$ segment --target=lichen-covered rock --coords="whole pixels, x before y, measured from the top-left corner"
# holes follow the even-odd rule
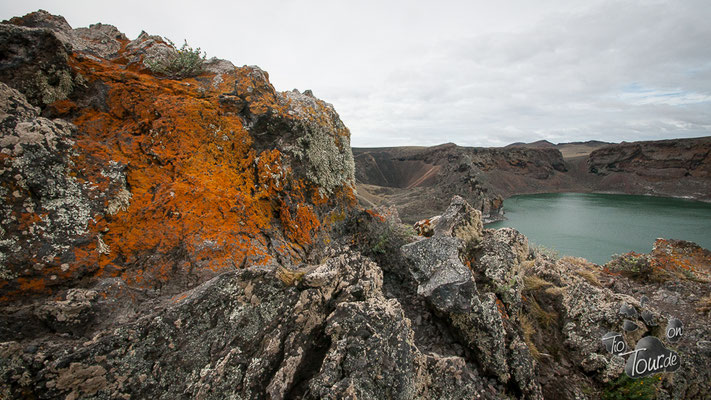
[[[23,93],[31,104],[38,106],[44,106],[68,98],[77,84],[81,84],[81,78],[76,76],[68,65],[69,51],[68,46],[50,30],[39,28],[31,28],[2,23],[0,28],[0,80]]]
[[[476,289],[471,272],[461,261],[459,253],[462,243],[458,238],[450,237],[435,237],[414,242],[403,247],[403,252],[406,258],[413,261],[410,271],[414,279],[418,284],[417,293],[427,298],[439,309],[443,311],[456,311],[465,312],[471,309],[471,301],[472,295],[476,295]]]
[[[97,159],[95,166],[103,172],[92,179],[87,179],[83,171],[77,169],[73,159],[77,154],[75,146],[76,129],[74,125],[58,119],[52,120],[39,116],[39,110],[29,104],[22,94],[0,82],[0,109],[2,113],[0,125],[0,195],[3,199],[0,209],[0,267],[4,280],[0,285],[0,291],[7,296],[27,290],[36,291],[58,284],[72,274],[85,274],[93,266],[85,266],[80,270],[69,271],[68,265],[74,260],[73,248],[81,243],[92,242],[97,245],[102,242],[100,233],[91,233],[89,227],[94,219],[114,209],[127,206],[131,196],[126,190],[126,178],[121,165],[110,162],[104,165]]]
[[[309,398],[411,398],[432,399],[456,395],[474,396],[479,392],[483,398],[498,399],[497,392],[484,387],[485,381],[460,358],[425,355],[415,346],[410,321],[404,315],[397,300],[386,300],[382,292],[382,272],[374,263],[349,250],[329,251],[329,261],[322,265],[307,267],[301,280],[294,286],[287,286],[275,271],[267,269],[249,269],[223,274],[186,293],[162,301],[152,310],[136,320],[87,334],[90,338],[48,335],[29,342],[10,341],[0,344],[2,395],[8,398],[31,394],[40,398],[68,397],[89,399],[151,397],[165,399],[187,396],[200,399],[245,398],[264,399]],[[61,319],[73,320],[80,312],[84,301],[94,301],[95,292],[72,292],[66,301],[55,308],[38,307]]]
[[[541,257],[528,261],[532,264],[525,279],[535,276],[542,279],[540,288],[525,290],[529,305],[536,300],[554,305],[559,321],[548,328],[538,326],[547,335],[538,342],[539,350],[558,354],[556,360],[545,357],[541,359],[541,380],[548,396],[573,397],[574,388],[600,386],[602,392],[612,390],[614,381],[624,375],[625,360],[621,357],[613,356],[601,345],[601,337],[608,332],[619,332],[630,350],[641,337],[650,335],[660,338],[680,355],[682,366],[667,378],[654,380],[653,386],[659,398],[677,399],[688,398],[707,398],[709,394],[706,383],[710,378],[708,374],[708,354],[698,345],[708,333],[708,316],[699,315],[696,304],[711,288],[710,281],[703,279],[710,270],[708,263],[701,262],[704,251],[687,243],[659,239],[652,253],[640,257],[648,257],[659,271],[676,271],[680,262],[699,277],[661,282],[648,276],[629,279],[614,270],[620,267],[612,262],[602,268],[579,258],[569,257],[553,260]],[[684,335],[678,345],[666,342],[664,329],[671,316],[684,320]],[[622,305],[635,310],[634,317],[621,314]],[[636,330],[627,332],[623,329],[625,320],[637,326]],[[575,365],[575,369],[560,368],[563,365]],[[590,377],[594,377],[594,384],[589,381]],[[676,253],[680,257],[668,257]]]
[[[459,238],[469,244],[473,246],[477,245],[482,236],[482,232],[483,228],[481,211],[475,209],[465,200],[460,196],[454,196],[449,206],[446,210],[435,222],[434,231],[434,236],[450,236]]]
[[[334,254],[329,262],[312,270],[316,274],[325,269],[335,271],[334,278],[320,285],[305,286],[301,289],[287,287],[272,270],[249,270],[224,274],[189,292],[167,299],[152,312],[131,323],[120,325],[111,329],[88,333],[92,339],[68,336],[74,348],[52,341],[52,335],[37,340],[32,353],[17,352],[16,341],[3,344],[4,369],[0,372],[8,398],[28,390],[44,397],[69,396],[88,398],[114,398],[122,396],[149,396],[159,398],[172,398],[187,393],[193,398],[222,398],[234,394],[250,398],[287,398],[287,391],[295,389],[300,376],[321,350],[325,319],[335,304],[377,294],[383,281],[377,266],[351,253]],[[66,302],[54,306],[40,305],[37,312],[50,314],[57,320],[71,321],[81,314],[83,301],[94,301],[95,292],[71,292]],[[12,375],[19,365],[32,379]]]
[[[72,29],[63,18],[41,11],[0,24],[0,282],[0,398],[155,398],[238,399],[399,398],[405,399],[598,398],[619,384],[625,360],[609,355],[600,341],[603,334],[631,324],[638,328],[623,335],[630,345],[645,335],[663,336],[664,321],[674,315],[684,321],[685,335],[669,346],[682,357],[683,368],[651,385],[660,398],[709,398],[709,252],[686,242],[658,240],[651,254],[640,256],[654,274],[642,277],[621,260],[604,268],[569,256],[556,261],[529,249],[527,239],[513,229],[484,230],[481,216],[499,207],[470,173],[476,157],[455,158],[454,167],[465,172],[468,198],[483,200],[473,207],[457,195],[440,218],[428,220],[431,237],[417,239],[401,227],[396,211],[354,210],[353,165],[348,132],[331,105],[315,98],[310,91],[276,92],[264,71],[255,66],[235,67],[225,60],[209,59],[199,76],[180,80],[154,76],[145,63],[175,50],[161,38],[143,33],[132,42],[108,24]],[[522,150],[498,154],[482,152],[481,157],[525,167]],[[550,154],[553,164],[531,169],[535,175],[558,172],[555,154]],[[619,313],[621,303],[646,311],[633,318]],[[418,165],[434,177],[441,165],[426,160]]]
[[[485,234],[482,230],[481,213],[473,209],[460,197],[455,197],[435,226],[434,236],[403,246],[402,250],[405,257],[410,263],[409,268],[417,287],[417,293],[425,297],[436,313],[446,318],[462,340],[476,355],[477,361],[487,373],[492,374],[502,383],[514,385],[520,394],[530,398],[541,398],[541,389],[535,378],[535,363],[526,345],[509,321],[509,314],[520,310],[520,263],[528,252],[527,242],[523,236],[512,230],[502,230]]]
[[[330,399],[353,398],[379,398],[410,399],[416,397],[425,371],[422,358],[414,344],[412,330],[396,300],[371,299],[367,301],[354,303],[341,303],[329,318],[325,333],[330,336],[331,346],[319,372],[310,383],[311,394],[315,398]]]
[[[118,277],[134,287],[175,293],[206,281],[225,269],[256,265],[296,264],[319,257],[317,243],[327,242],[333,214],[341,214],[354,205],[353,168],[348,132],[331,105],[307,95],[277,92],[268,81],[268,75],[257,67],[235,67],[225,60],[209,59],[201,75],[181,81],[151,75],[145,62],[173,49],[162,38],[144,33],[131,42],[111,25],[98,24],[73,30],[63,19],[41,11],[0,24],[0,81],[18,90],[37,110],[23,106],[4,88],[5,104],[18,104],[3,125],[3,163],[15,169],[5,168],[0,183],[8,224],[2,225],[8,236],[0,244],[4,255],[0,296],[9,301],[27,293],[49,294],[57,288],[70,288],[78,279],[89,281]],[[17,234],[37,245],[16,241]],[[47,225],[38,231],[32,227],[39,221]],[[19,154],[29,145],[34,151]]]

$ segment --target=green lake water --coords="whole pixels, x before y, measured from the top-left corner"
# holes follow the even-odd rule
[[[486,228],[512,227],[527,236],[530,243],[556,250],[561,256],[568,255],[582,257],[599,264],[609,261],[612,255],[633,251],[645,253],[650,251],[655,238],[681,239],[694,242],[711,250],[711,204],[707,203],[680,199],[643,196],[607,194],[551,193],[544,194],[514,196],[505,200],[504,205],[506,220],[488,224]]]

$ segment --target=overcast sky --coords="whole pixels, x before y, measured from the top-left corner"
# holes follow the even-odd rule
[[[711,135],[711,5],[708,0],[658,1],[557,0],[515,1],[284,1],[262,0],[240,1],[69,1],[1,0],[0,19],[6,19],[41,8],[64,16],[74,28],[98,22],[114,24],[132,40],[143,30],[203,48],[211,56],[227,59],[238,65],[258,65],[267,71],[276,90],[310,89],[320,98],[333,104],[352,134],[352,146],[431,145],[449,142],[474,146],[494,146],[545,139],[555,142],[590,140],[628,141]]]

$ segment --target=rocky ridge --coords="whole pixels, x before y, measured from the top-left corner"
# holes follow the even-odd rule
[[[427,237],[417,237],[403,227],[395,209],[362,210],[355,205],[353,165],[348,132],[333,108],[308,92],[276,92],[265,73],[257,67],[235,67],[223,60],[209,60],[200,76],[178,80],[153,75],[144,61],[176,51],[159,37],[142,34],[132,42],[108,24],[72,30],[64,19],[41,11],[0,24],[0,119],[2,226],[0,233],[0,397],[49,399],[180,398],[213,399],[314,399],[599,398],[642,387],[661,399],[708,398],[709,319],[708,300],[711,253],[684,243],[665,242],[644,259],[660,279],[644,280],[626,260],[603,268],[572,257],[556,261],[529,249],[526,237],[512,229],[484,230],[480,203],[471,205],[462,197],[453,197]],[[685,321],[686,334],[674,347],[683,358],[683,368],[658,380],[631,385],[623,379],[624,361],[607,353],[599,340],[606,331],[619,330],[624,318],[617,310],[624,303],[640,308],[641,293],[653,299],[646,308],[660,321],[672,313]],[[628,342],[660,330],[638,319],[639,330],[625,337]],[[491,161],[510,163],[502,153],[485,153]],[[545,164],[535,173],[556,175]],[[435,166],[428,158],[415,161]]]
[[[679,197],[711,201],[709,170],[711,166],[711,137],[613,144],[600,142],[570,143],[555,145],[545,140],[528,144],[515,144],[501,148],[480,148],[462,147],[451,144],[429,147],[354,149],[357,184],[360,202],[367,206],[392,205],[397,207],[404,220],[410,223],[441,213],[452,196],[459,194],[481,211],[487,221],[501,219],[503,199],[513,195],[549,192],[604,192]]]

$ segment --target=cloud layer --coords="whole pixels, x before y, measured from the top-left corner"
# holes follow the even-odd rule
[[[502,6],[487,2],[367,1],[352,2],[328,1],[194,2],[152,2],[118,3],[41,1],[9,2],[0,6],[0,16],[4,19],[40,8],[65,16],[74,28],[99,21],[113,24],[133,38],[142,30],[162,34],[179,43],[184,38],[214,55],[240,64],[257,64],[270,72],[271,80],[279,90],[312,89],[317,96],[333,103],[351,132],[353,146],[430,145],[448,142],[477,146],[498,146],[513,142],[545,139],[555,142],[586,140],[627,141],[711,135],[711,23],[711,9],[705,0],[665,1],[511,1]]]

